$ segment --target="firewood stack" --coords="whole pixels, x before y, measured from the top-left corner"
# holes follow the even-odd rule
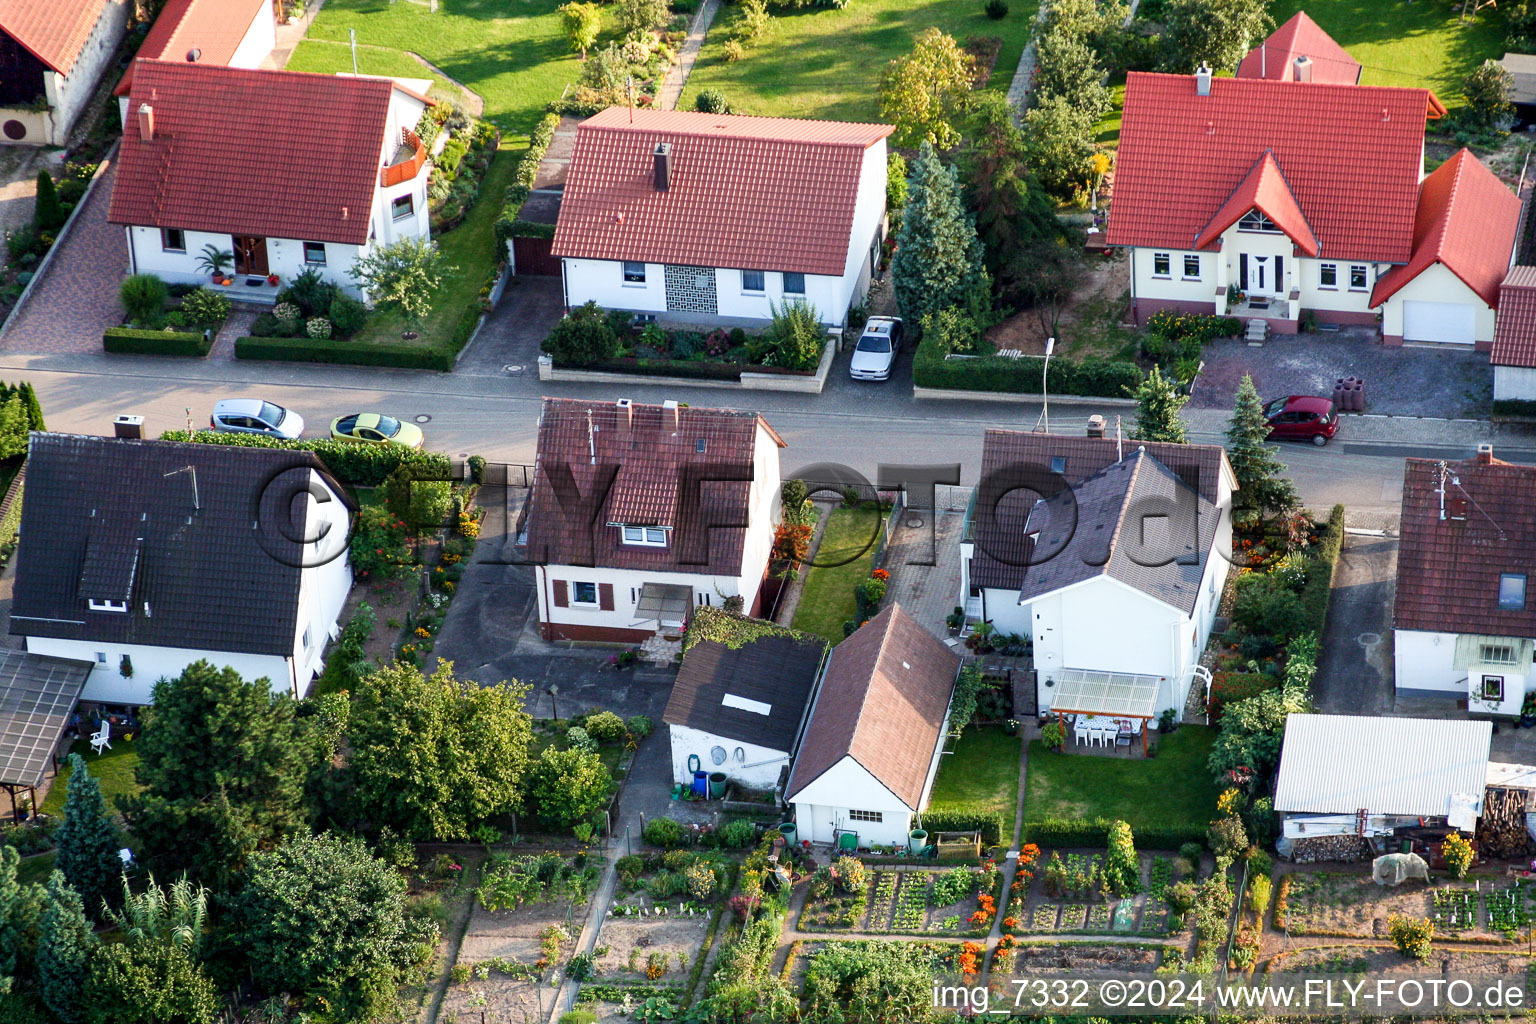
[[[1477,827],[1476,838],[1480,856],[1491,859],[1524,860],[1536,850],[1526,827],[1526,813],[1531,794],[1528,790],[1490,787],[1485,791],[1484,810]]]

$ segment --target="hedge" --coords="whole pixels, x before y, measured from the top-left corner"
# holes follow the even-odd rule
[[[1492,404],[1492,413],[1495,418],[1503,417],[1522,418],[1536,418],[1536,400],[1520,399],[1495,400]],[[1536,223],[1536,215],[1529,219]]]
[[[1094,820],[1072,819],[1048,819],[1025,822],[1023,826],[1023,840],[1048,848],[1098,848],[1107,846],[1108,830],[1113,823],[1111,819]],[[1136,828],[1134,838],[1138,849],[1175,850],[1187,842],[1205,843],[1208,826],[1203,824],[1169,825]]]
[[[161,440],[214,444],[243,447],[307,450],[315,453],[339,481],[354,486],[378,486],[401,464],[411,464],[433,477],[449,478],[453,471],[451,460],[442,453],[417,450],[398,445],[372,445],[333,440],[328,438],[308,440],[284,440],[257,434],[231,433],[200,430],[190,433],[183,430],[172,430],[161,434]]]
[[[1001,842],[1003,819],[1001,812],[987,811],[962,805],[929,809],[920,815],[921,827],[930,833],[947,832],[979,831],[982,843],[988,846],[995,846]]]
[[[1226,704],[1252,697],[1279,686],[1279,681],[1273,677],[1257,673],[1220,672],[1214,678],[1211,688],[1207,711],[1209,724],[1214,726],[1220,723],[1222,710]]]
[[[1041,382],[1041,365],[1039,357],[1005,358],[993,355],[970,358],[946,359],[930,335],[920,343],[914,358],[913,376],[916,385],[921,387],[1039,395]],[[1050,361],[1047,369],[1049,390],[1053,394],[1124,398],[1145,379],[1143,372],[1134,363],[1093,357],[1077,361],[1058,356]]]
[[[497,266],[507,261],[506,244],[512,238],[518,236],[519,214],[536,181],[539,165],[552,141],[561,119],[560,113],[551,111],[541,119],[530,134],[529,146],[520,159],[512,184],[506,190],[502,211],[495,224],[493,234],[495,250],[493,260]]]
[[[436,370],[442,372],[451,371],[458,350],[464,343],[458,339],[463,327],[462,319],[453,336],[454,348],[445,348],[440,346],[412,348],[390,345],[379,345],[329,339],[240,337],[235,341],[235,354],[237,359],[328,363]],[[477,305],[474,309],[474,322],[478,322],[479,310]],[[474,331],[472,321],[468,331]]]
[[[1300,632],[1314,632],[1319,638],[1323,637],[1335,569],[1340,552],[1344,533],[1344,505],[1335,505],[1331,511],[1321,539],[1318,543],[1311,558],[1300,598],[1306,621]]]
[[[109,328],[103,333],[103,349],[110,353],[205,357],[213,345],[211,333],[137,329],[125,328]]]

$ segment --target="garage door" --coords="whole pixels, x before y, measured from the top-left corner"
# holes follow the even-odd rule
[[[1461,343],[1470,344],[1475,341],[1475,308],[1472,304],[1416,301],[1405,301],[1404,306],[1404,341]]]

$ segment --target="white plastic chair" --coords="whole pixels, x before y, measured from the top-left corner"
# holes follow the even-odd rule
[[[109,721],[102,720],[98,731],[92,735],[90,740],[92,749],[95,754],[100,755],[104,749],[112,749],[109,739],[111,734]]]

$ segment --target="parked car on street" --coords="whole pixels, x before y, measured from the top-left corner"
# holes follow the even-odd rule
[[[332,421],[330,431],[333,439],[379,444],[396,444],[419,449],[423,443],[423,432],[414,424],[401,421],[391,416],[374,413],[361,413],[340,417]]]
[[[294,411],[269,402],[253,399],[225,399],[216,403],[210,418],[210,429],[222,432],[256,433],[282,439],[298,439],[304,430],[304,419]]]
[[[1332,400],[1320,397],[1294,395],[1270,401],[1264,408],[1264,414],[1271,428],[1269,438],[1275,440],[1310,440],[1314,445],[1323,446],[1336,434],[1339,424],[1339,418]]]
[[[853,352],[850,369],[852,379],[882,381],[888,379],[901,346],[903,335],[903,323],[899,317],[871,317],[867,322]]]

